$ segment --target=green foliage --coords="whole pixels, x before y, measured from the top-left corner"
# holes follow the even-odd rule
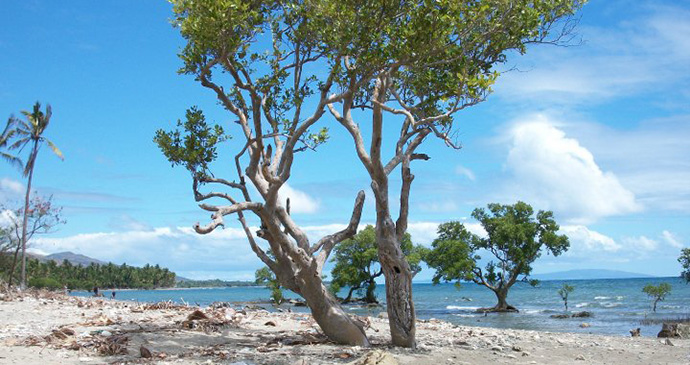
[[[678,259],[679,263],[681,264],[683,268],[683,272],[681,274],[681,278],[682,278],[687,282],[685,283],[690,283],[690,248],[685,248],[683,249],[682,249],[680,257]]]
[[[27,277],[30,284],[32,280],[36,283],[58,282],[57,289],[66,286],[70,289],[77,289],[90,290],[95,286],[102,288],[116,288],[149,289],[175,287],[175,273],[156,265],[152,266],[147,264],[143,267],[133,267],[125,264],[117,265],[111,263],[103,265],[92,264],[88,266],[73,265],[65,259],[60,265],[53,261],[42,262],[33,259],[27,261]]]
[[[643,287],[642,291],[650,297],[653,301],[653,311],[656,312],[657,302],[665,300],[666,296],[670,294],[672,288],[669,283],[661,283],[657,286],[649,284]]]
[[[557,256],[569,249],[569,242],[567,236],[555,234],[559,229],[550,211],[539,211],[535,216],[531,206],[523,202],[518,202],[513,205],[489,204],[488,211],[482,208],[475,209],[471,215],[480,222],[487,234],[484,238],[471,233],[460,222],[452,222],[441,224],[438,230],[439,237],[432,242],[432,249],[424,256],[428,266],[435,269],[434,283],[454,280],[458,283],[463,280],[471,281],[489,288],[498,294],[505,295],[510,287],[521,277],[526,281],[531,271],[533,262],[540,257],[543,250]],[[482,251],[490,253],[493,257],[482,269],[479,263]],[[531,285],[536,285],[537,281],[529,281]]]
[[[352,294],[366,289],[365,301],[370,303],[377,302],[375,294],[376,283],[375,279],[383,274],[379,262],[375,228],[369,225],[350,239],[346,240],[335,246],[334,254],[331,260],[335,265],[331,273],[333,277],[329,289],[334,293],[338,293],[342,288],[349,287],[349,292],[344,302],[351,300]],[[401,241],[401,248],[407,259],[414,274],[422,270],[420,264],[422,257],[423,246],[413,245],[410,235],[406,233]]]
[[[561,298],[564,302],[565,309],[567,312],[568,308],[568,298],[569,294],[573,292],[575,288],[573,286],[569,285],[565,282],[560,289],[559,288],[558,293]]]
[[[280,305],[284,300],[283,292],[282,291],[281,286],[274,273],[267,267],[263,267],[255,272],[255,283],[258,285],[265,285],[271,292],[271,299],[276,305]]]
[[[186,121],[183,123],[178,120],[178,129],[168,132],[162,130],[158,130],[154,138],[154,142],[156,143],[173,166],[179,165],[183,165],[194,177],[199,178],[209,175],[209,164],[215,160],[217,156],[217,144],[222,142],[229,138],[225,135],[221,126],[215,125],[211,128],[206,122],[203,112],[194,106],[186,111]]]
[[[44,288],[50,290],[57,290],[63,288],[60,284],[56,279],[48,277],[49,278],[41,277],[34,277],[29,279],[28,283],[30,287],[32,287],[40,289]]]

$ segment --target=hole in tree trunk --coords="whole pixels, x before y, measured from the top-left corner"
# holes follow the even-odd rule
[[[395,272],[399,274],[401,272],[399,268],[396,266],[394,266],[394,268]]]

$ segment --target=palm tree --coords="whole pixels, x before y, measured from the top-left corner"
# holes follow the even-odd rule
[[[15,133],[15,129],[12,129],[13,125],[13,119],[15,118],[10,117],[5,128],[0,136],[0,157],[16,167],[21,167],[22,165],[21,159],[18,158],[18,157],[1,150],[3,149],[7,149],[9,141],[13,137]]]
[[[49,140],[42,136],[49,124],[52,113],[50,105],[46,105],[46,112],[42,113],[40,103],[36,101],[32,112],[26,111],[22,111],[26,121],[11,116],[7,126],[12,125],[10,132],[16,135],[17,140],[9,146],[10,150],[18,149],[20,153],[26,146],[30,145],[31,150],[28,158],[24,166],[23,176],[28,178],[25,199],[25,206],[23,218],[22,237],[21,243],[22,249],[21,288],[26,288],[26,259],[27,229],[31,187],[35,164],[39,150],[44,141],[59,158],[64,159],[62,152]]]

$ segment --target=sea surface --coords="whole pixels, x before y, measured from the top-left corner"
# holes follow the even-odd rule
[[[459,290],[452,284],[433,285],[428,283],[413,283],[413,295],[418,318],[423,319],[436,318],[460,325],[479,326],[559,332],[587,333],[629,336],[629,329],[640,327],[643,336],[656,336],[662,324],[650,322],[666,319],[690,319],[690,285],[676,277],[665,278],[613,279],[550,281],[542,281],[538,287],[532,287],[526,283],[518,282],[510,289],[507,302],[519,309],[520,313],[490,313],[486,315],[475,312],[478,308],[493,306],[496,302],[495,295],[490,290],[472,283],[464,283]],[[123,290],[116,293],[116,299],[143,302],[171,301],[193,305],[207,306],[214,302],[230,302],[237,307],[249,305],[262,307],[270,311],[277,309],[268,302],[270,292],[266,287],[240,287],[197,289],[143,290]],[[571,312],[586,311],[593,313],[593,317],[585,318],[553,319],[551,315],[564,313],[564,305],[557,292],[564,282],[576,288],[569,296],[569,308]],[[658,303],[656,313],[652,312],[652,301],[641,289],[648,284],[658,285],[663,282],[671,283],[672,290],[665,300]],[[382,306],[371,308],[364,305],[346,305],[348,311],[359,314],[377,315],[385,310],[385,302]],[[308,308],[283,304],[281,308],[299,312],[308,311]],[[380,300],[385,301],[384,285],[378,285],[377,295]],[[77,296],[89,296],[90,292],[72,292]],[[299,298],[295,294],[285,291],[286,298]],[[108,298],[111,292],[104,289],[104,293]],[[580,326],[584,323],[589,324],[585,329]]]

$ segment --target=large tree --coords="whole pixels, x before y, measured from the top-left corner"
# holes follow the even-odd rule
[[[460,148],[453,138],[454,116],[458,111],[484,101],[499,73],[495,67],[506,61],[508,53],[525,53],[529,43],[566,42],[574,23],[567,20],[584,2],[577,0],[550,0],[514,1],[496,0],[474,1],[428,0],[416,1],[345,0],[336,2],[320,1],[313,5],[329,17],[325,42],[342,51],[346,57],[340,58],[342,72],[336,80],[346,95],[336,103],[329,103],[329,111],[352,137],[357,155],[369,176],[376,203],[376,237],[379,258],[385,278],[387,307],[393,344],[400,346],[415,347],[415,316],[411,282],[413,273],[401,249],[401,242],[407,229],[411,186],[414,176],[410,170],[414,160],[428,160],[430,156],[416,152],[428,135],[437,137],[449,146]],[[389,178],[394,171],[398,171],[401,183],[398,203],[391,202]],[[400,131],[385,143],[384,121]],[[358,109],[369,110],[368,114],[352,113]],[[392,150],[384,151],[385,146],[392,146]]]
[[[336,294],[343,288],[348,287],[348,295],[343,299],[343,303],[351,302],[353,293],[365,290],[364,301],[368,303],[378,303],[375,293],[376,285],[375,280],[383,274],[383,270],[379,264],[375,228],[368,224],[364,229],[351,238],[342,242],[336,246],[332,261],[335,265],[331,272],[332,277],[330,289]],[[420,263],[423,249],[422,245],[413,245],[410,234],[405,233],[401,243],[401,248],[411,267],[413,275],[421,271]]]
[[[557,235],[559,228],[550,211],[539,211],[535,216],[531,206],[523,202],[518,202],[513,205],[489,204],[487,210],[480,208],[474,210],[472,216],[480,222],[486,232],[484,237],[470,233],[460,222],[452,222],[441,224],[438,229],[439,236],[432,244],[432,248],[425,257],[428,266],[437,270],[432,282],[449,281],[471,281],[486,287],[495,293],[498,302],[494,307],[481,310],[504,312],[518,310],[507,302],[508,290],[519,280],[527,281],[532,269],[532,263],[545,251],[557,256],[569,249],[569,241],[566,235]],[[488,252],[492,256],[482,270],[481,259],[482,252]]]
[[[22,150],[29,145],[29,153],[23,166],[23,175],[27,178],[27,182],[23,215],[21,243],[21,273],[20,286],[26,288],[26,249],[28,238],[28,225],[30,206],[30,198],[34,169],[40,148],[45,142],[56,156],[63,160],[64,158],[62,153],[53,142],[48,139],[43,135],[49,125],[52,114],[51,106],[47,104],[45,112],[42,111],[40,103],[36,102],[31,111],[22,111],[24,119],[10,117],[7,129],[11,130],[15,138],[16,138],[9,147],[10,150]]]
[[[683,268],[683,270],[681,273],[681,278],[682,278],[687,282],[685,283],[690,283],[690,248],[685,248],[681,250],[681,254],[678,259],[678,260],[681,264]]]
[[[177,131],[158,131],[155,140],[172,163],[185,166],[191,174],[194,197],[202,209],[212,213],[212,221],[206,225],[195,224],[196,233],[206,234],[225,224],[225,216],[236,215],[254,252],[276,275],[282,286],[302,296],[325,334],[335,342],[356,345],[370,345],[361,323],[348,316],[324,284],[320,274],[335,244],[356,234],[364,200],[364,192],[358,193],[348,226],[313,243],[289,213],[288,203],[279,198],[279,191],[289,180],[297,153],[314,149],[327,139],[327,129],[314,130],[315,125],[325,112],[325,105],[343,100],[345,95],[334,88],[334,81],[342,72],[341,60],[346,56],[343,50],[325,45],[322,40],[328,37],[328,25],[317,9],[320,2],[290,2],[233,0],[215,1],[173,0],[174,22],[188,43],[179,54],[184,63],[180,72],[191,75],[214,94],[225,110],[232,116],[226,128],[236,128],[233,136],[237,149],[232,169],[215,169],[216,145],[225,139],[222,128],[208,126],[201,111],[191,109]],[[261,228],[255,234],[246,219],[245,212],[255,216]],[[235,180],[219,177],[234,172]],[[266,253],[270,249],[274,259]],[[212,191],[201,191],[204,186]],[[266,242],[266,248],[257,238]]]

